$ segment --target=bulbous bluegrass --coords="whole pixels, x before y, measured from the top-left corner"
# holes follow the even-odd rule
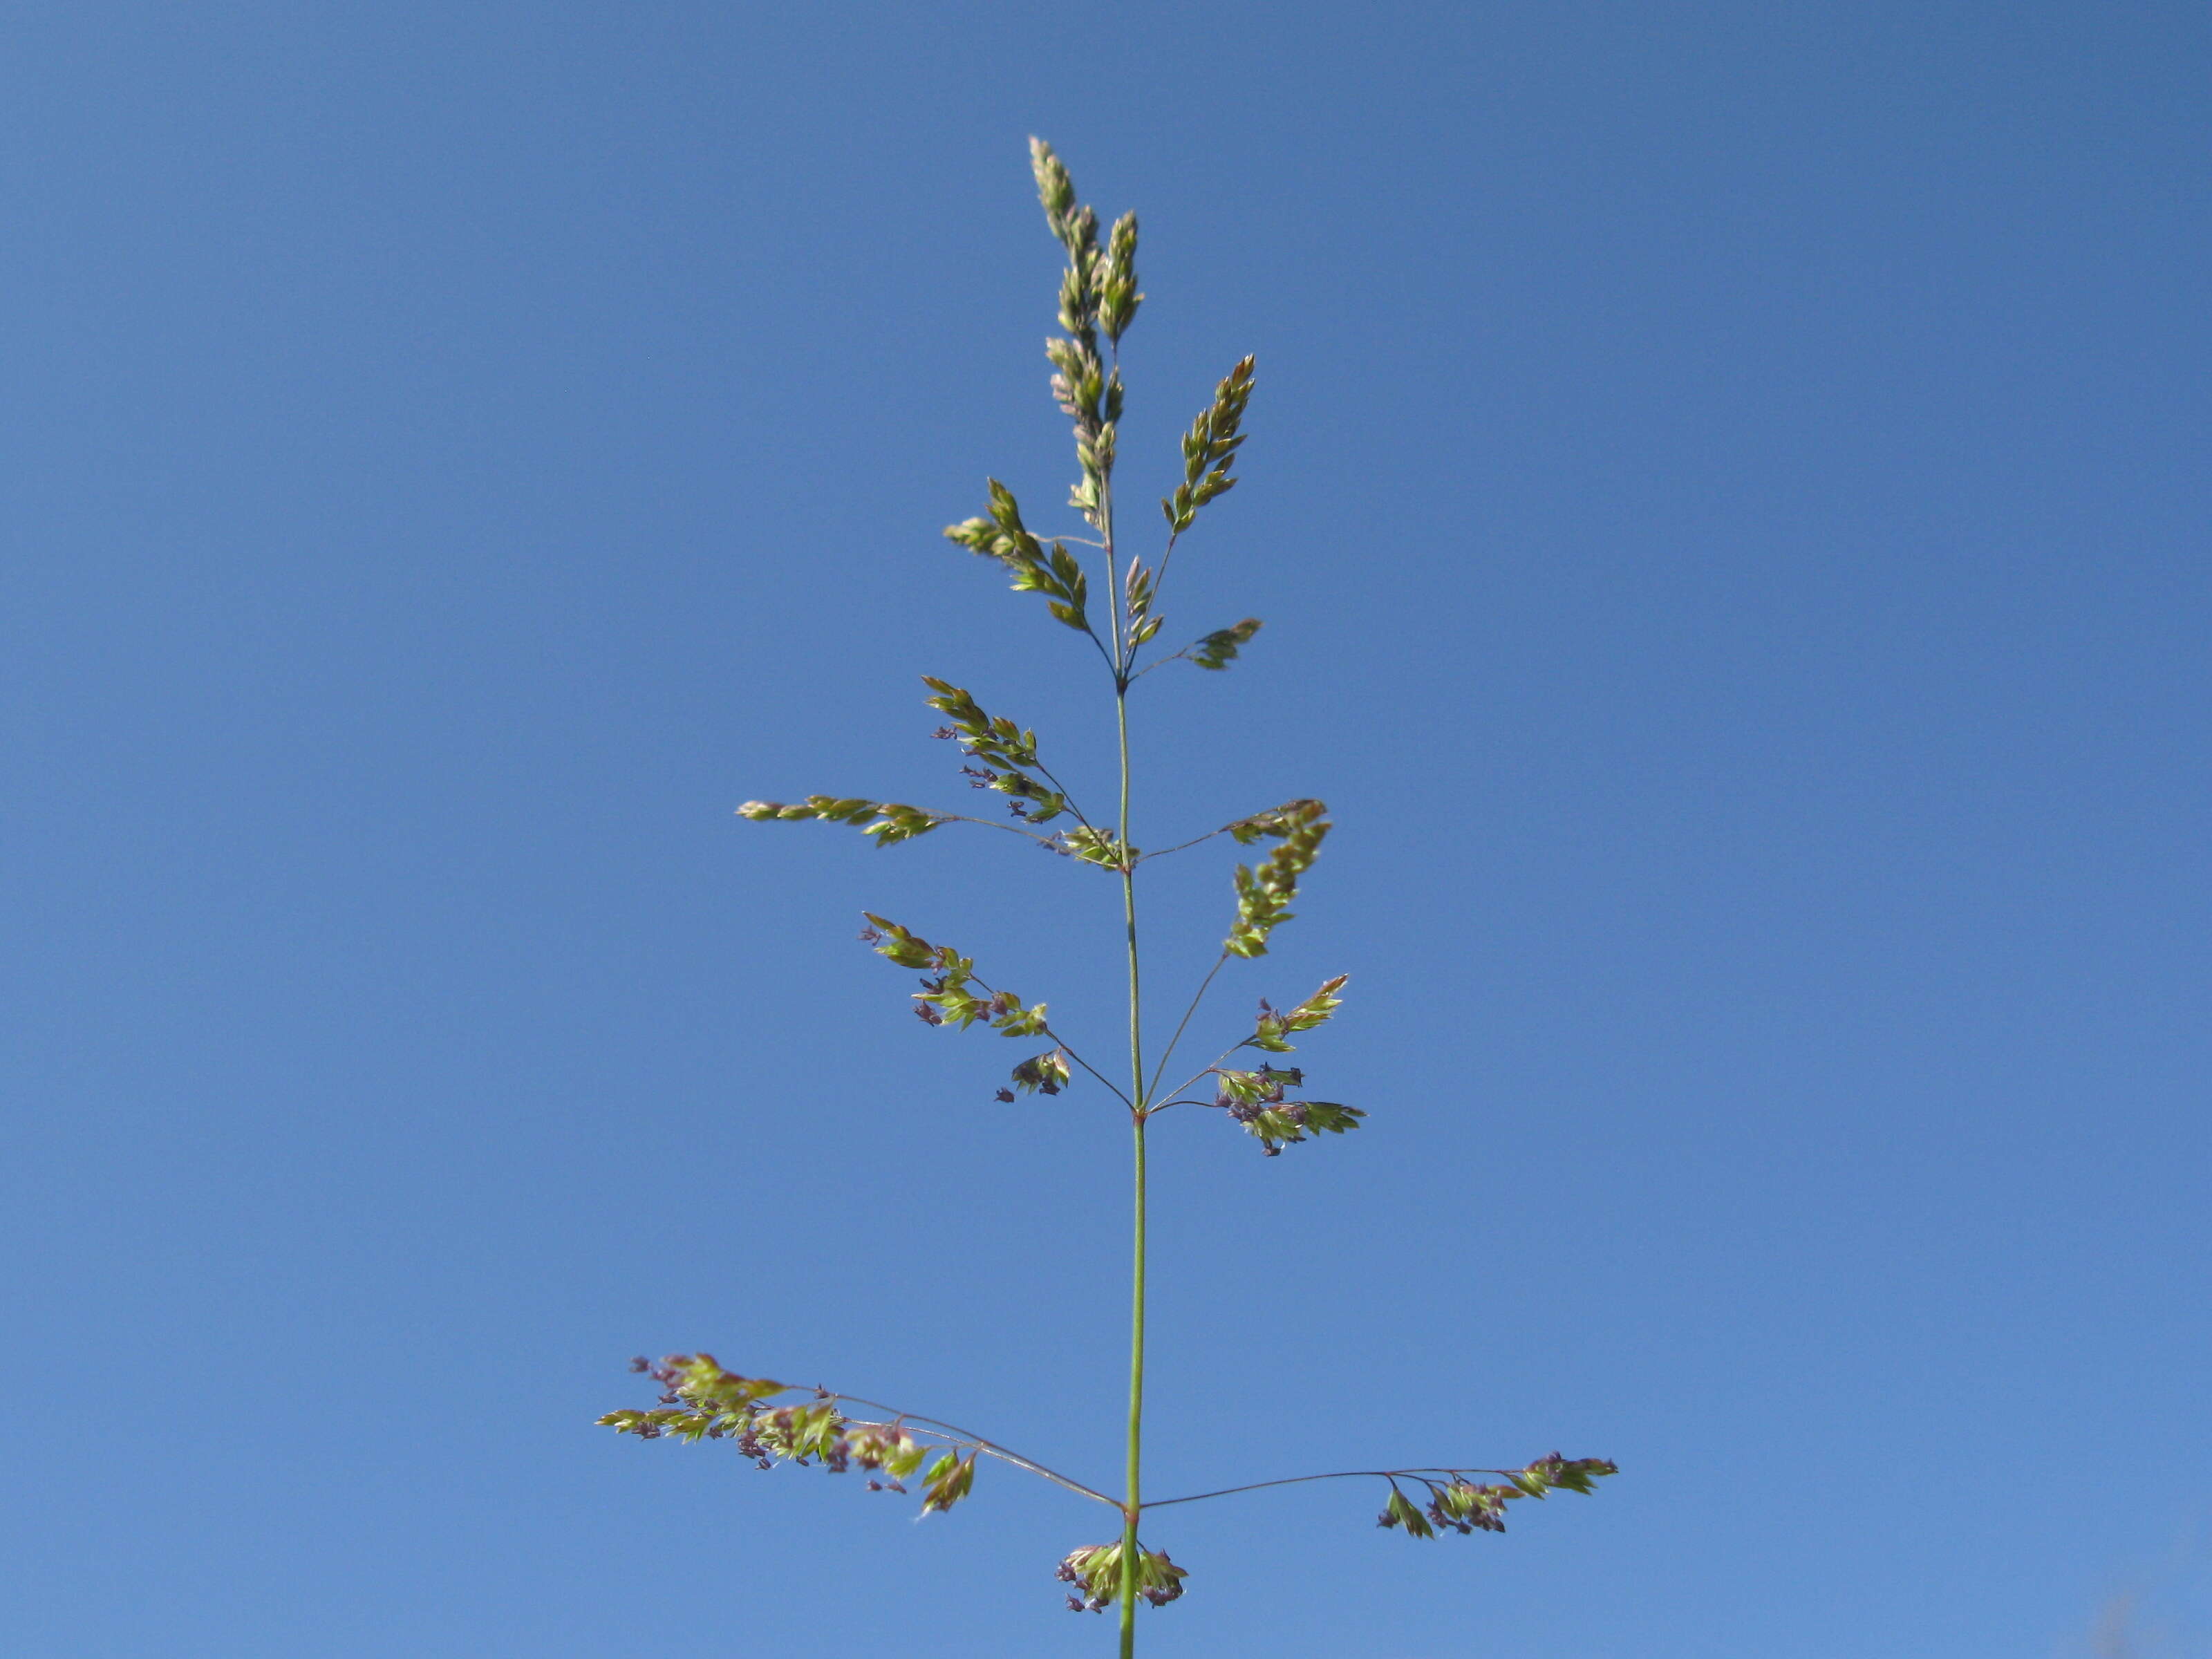
[[[1233,365],[1182,439],[1182,476],[1160,503],[1169,532],[1155,563],[1117,548],[1112,488],[1125,396],[1118,346],[1139,312],[1137,217],[1124,214],[1100,243],[1097,219],[1048,145],[1031,140],[1033,169],[1048,227],[1066,255],[1057,297],[1060,333],[1046,343],[1053,401],[1072,424],[1079,474],[1067,503],[1094,534],[1043,537],[1030,528],[1012,489],[989,478],[984,513],[945,529],[949,540],[999,564],[1015,592],[1039,594],[1050,617],[1094,647],[1113,689],[1120,762],[1119,811],[1095,817],[1043,761],[1036,734],[945,678],[925,677],[938,738],[958,744],[969,787],[1006,798],[1006,820],[860,797],[807,794],[794,803],[748,800],[737,811],[750,822],[820,821],[855,826],[880,848],[961,823],[999,829],[1119,879],[1129,977],[1127,1089],[1084,1057],[1053,1023],[1048,1006],[982,980],[972,958],[873,912],[860,938],[895,964],[921,974],[913,1012],[930,1027],[989,1030],[1052,1045],[1017,1062],[994,1098],[1060,1094],[1084,1081],[1127,1109],[1134,1135],[1136,1205],[1126,1486],[1116,1497],[969,1431],[848,1395],[731,1373],[706,1352],[630,1362],[661,1389],[653,1407],[607,1413],[599,1422],[642,1440],[726,1441],[761,1470],[787,1463],[866,1474],[867,1490],[903,1492],[918,1479],[924,1514],[950,1510],[970,1495],[980,1459],[1003,1462],[1119,1513],[1121,1537],[1068,1553],[1055,1569],[1073,1610],[1120,1609],[1121,1653],[1133,1652],[1136,1605],[1164,1606],[1182,1595],[1187,1571],[1138,1540],[1145,1510],[1310,1480],[1382,1480],[1389,1493],[1376,1524],[1418,1538],[1504,1531],[1507,1505],[1561,1491],[1586,1493],[1617,1468],[1610,1460],[1548,1455],[1512,1469],[1441,1468],[1324,1471],[1162,1500],[1140,1496],[1145,1316],[1146,1124],[1176,1105],[1214,1110],[1259,1141],[1263,1155],[1358,1128],[1366,1113],[1340,1103],[1291,1097],[1306,1081],[1303,1066],[1228,1065],[1244,1048],[1278,1056],[1337,1014],[1348,977],[1340,974],[1287,1010],[1261,999],[1251,1030],[1172,1089],[1160,1084],[1215,978],[1231,961],[1264,957],[1332,827],[1322,801],[1296,798],[1149,854],[1131,842],[1127,702],[1145,675],[1177,661],[1218,673],[1235,663],[1263,625],[1249,617],[1139,665],[1166,621],[1160,608],[1174,552],[1206,509],[1233,489],[1256,371],[1250,356]],[[1220,838],[1269,850],[1232,873],[1233,915],[1218,956],[1149,1072],[1145,1057],[1135,886],[1139,866]],[[1069,544],[1096,550],[1105,603],[1096,605],[1084,559]]]

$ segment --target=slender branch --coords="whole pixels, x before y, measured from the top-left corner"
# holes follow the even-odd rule
[[[1171,557],[1182,533],[1181,530],[1173,530],[1164,550],[1154,582],[1154,592],[1156,596],[1164,592],[1164,580]]]
[[[1177,1097],[1204,1076],[1215,1073],[1224,1060],[1247,1044],[1249,1039],[1241,1040],[1224,1051],[1211,1063],[1179,1085],[1170,1092]]]
[[[1249,823],[1252,817],[1263,817],[1264,813],[1255,813],[1181,843],[1142,854],[1138,862],[1187,849],[1222,835],[1228,834],[1241,825]],[[1158,667],[1166,661],[1175,659],[1170,658],[1155,663],[1150,667]]]
[[[1052,1038],[1066,1054],[1106,1087],[1126,1105],[1134,1105],[1128,1095],[1073,1049],[1048,1025],[1043,1030],[1043,1034]]]
[[[1155,1091],[1169,1060],[1183,1035],[1214,978],[1228,960],[1229,952],[1224,949],[1202,981],[1155,1067],[1151,1085]]]
[[[929,810],[926,815],[939,823],[958,822],[975,824],[1022,836],[1042,845],[1054,846],[1056,838],[1040,835],[1034,831],[1000,821],[966,815],[942,813]]]
[[[1127,1105],[1133,1105],[1130,1097],[1080,1055],[1048,1024],[1041,1029],[1041,1034],[1051,1038],[1062,1052],[1099,1081]],[[988,994],[994,996],[999,994],[995,988],[971,972],[969,976],[975,984]]]
[[[1172,661],[1188,659],[1188,647],[1158,659],[1152,663],[1135,672],[1131,677],[1132,683]]]
[[[1087,626],[1084,630],[1086,635],[1098,650],[1103,660],[1112,673],[1116,672],[1114,656],[1109,653],[1105,644],[1100,641],[1094,629]]]
[[[899,1410],[896,1407],[847,1394],[830,1392],[827,1397],[832,1401],[848,1402],[890,1414],[896,1424],[922,1424],[963,1443],[974,1445],[978,1450],[1036,1474],[1075,1493],[1119,1510],[1118,1501],[1046,1466],[977,1434],[939,1419]]]
[[[1094,828],[1064,784],[1040,761],[1036,763],[1036,769],[1059,792],[1073,815],[1087,829]]]
[[[1198,1501],[1287,1485],[1348,1478],[1421,1479],[1434,1475],[1454,1479],[1466,1474],[1510,1475],[1510,1471],[1480,1468],[1453,1468],[1432,1467],[1386,1470],[1363,1470],[1333,1472],[1257,1482],[1206,1492],[1148,1502],[1139,1506],[1147,1509]]]
[[[1139,862],[1187,849],[1228,832],[1230,826],[1224,826],[1182,843],[1141,854]],[[1159,662],[1151,666],[1160,666]]]
[[[1182,1097],[1155,1104],[1148,1104],[1146,1110],[1147,1117],[1155,1116],[1175,1105],[1189,1104],[1212,1107],[1217,1103],[1198,1097]]]
[[[1170,560],[1182,533],[1181,529],[1171,532],[1153,579],[1150,613],[1158,617],[1164,595],[1164,580]],[[1188,659],[1188,647],[1156,659],[1153,663],[1133,672],[1138,647],[1133,644],[1127,654],[1122,673],[1125,680],[1131,683],[1168,662]],[[1133,555],[1133,569],[1136,562]]]

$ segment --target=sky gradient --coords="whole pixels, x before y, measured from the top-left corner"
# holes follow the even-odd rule
[[[1100,1654],[1111,1623],[1062,1613],[1052,1565],[1111,1517],[997,1469],[948,1517],[726,1452],[619,1441],[590,1419],[645,1399],[624,1361],[677,1348],[952,1417],[1103,1484],[1119,1468],[1127,1121],[1096,1092],[994,1103],[1012,1045],[915,1022],[905,976],[853,941],[864,906],[955,944],[1110,1048],[1120,908],[1111,879],[957,827],[878,854],[844,830],[740,823],[736,803],[817,791],[964,805],[917,677],[942,674],[1038,729],[1061,776],[1106,787],[1112,702],[1089,649],[938,532],[1004,477],[1044,526],[1074,472],[1042,354],[1058,271],[1023,149],[1046,134],[1103,214],[1140,211],[1146,308],[1126,343],[1125,523],[1149,527],[1183,427],[1237,356],[1260,359],[1243,477],[1179,550],[1168,632],[1268,624],[1228,675],[1163,671],[1135,706],[1140,846],[1314,794],[1340,824],[1272,955],[1222,987],[1217,1026],[1350,972],[1346,1012],[1300,1056],[1366,1127],[1270,1161],[1217,1117],[1176,1112],[1155,1129],[1151,1488],[1156,1493],[1367,1463],[1611,1455],[1623,1474],[1486,1535],[1419,1544],[1371,1525],[1379,1494],[1346,1483],[1168,1511],[1190,1593],[1142,1622],[1148,1654],[1763,1659],[2069,1653],[2115,1592],[2201,1550],[2209,1508],[2208,976],[2207,15],[2183,4],[1300,6],[78,4],[13,7],[0,59],[5,421],[4,954],[0,1647],[25,1659],[647,1654]],[[1172,1014],[1226,925],[1230,859],[1206,848],[1152,868],[1153,1018]]]

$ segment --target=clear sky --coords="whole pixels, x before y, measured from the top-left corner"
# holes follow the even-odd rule
[[[1231,674],[1160,673],[1136,705],[1140,845],[1300,794],[1328,798],[1340,824],[1273,955],[1224,986],[1216,1022],[1351,972],[1346,1014],[1301,1055],[1367,1127],[1273,1160],[1203,1113],[1157,1126],[1152,1479],[1158,1493],[1345,1465],[1609,1455],[1623,1474],[1488,1535],[1422,1543],[1373,1528],[1376,1492],[1328,1485],[1170,1512],[1147,1535],[1193,1571],[1184,1601],[1143,1620],[1150,1654],[1702,1659],[2051,1654],[2212,1522],[2208,1239],[2207,126],[2212,17],[2184,3],[1229,5],[26,4],[0,25],[5,982],[0,1648],[15,1656],[1078,1655],[1109,1650],[1109,1621],[1067,1615],[1050,1569],[1106,1516],[998,1470],[942,1519],[818,1474],[613,1437],[591,1418],[645,1399],[625,1360],[678,1348],[954,1417],[1104,1484],[1115,1477],[1124,1338],[1125,1119],[1096,1092],[994,1103],[1011,1044],[921,1028],[903,975],[853,941],[864,905],[951,941],[1110,1047],[1118,902],[1111,881],[975,830],[874,853],[847,830],[740,823],[738,801],[817,791],[963,803],[916,676],[943,674],[1036,726],[1073,776],[1103,787],[1111,705],[1087,648],[937,532],[1001,476],[1046,524],[1073,471],[1041,353],[1057,276],[1023,145],[1047,134],[1102,211],[1144,216],[1121,480],[1141,527],[1215,379],[1258,354],[1243,480],[1179,552],[1170,633],[1267,622]],[[1157,868],[1159,1012],[1221,936],[1231,860],[1206,848]]]

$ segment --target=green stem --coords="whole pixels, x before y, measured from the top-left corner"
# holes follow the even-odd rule
[[[1127,1500],[1124,1513],[1121,1560],[1120,1650],[1122,1659],[1130,1659],[1134,1649],[1134,1611],[1139,1574],[1138,1523],[1141,1499],[1139,1475],[1145,1332],[1146,1251],[1146,1148],[1144,1117],[1133,1118],[1135,1208],[1132,1340],[1127,1477]]]
[[[1133,868],[1127,858],[1130,829],[1130,777],[1126,680],[1117,683],[1117,730],[1121,770],[1120,836],[1123,854],[1122,879],[1128,967],[1129,1029],[1132,1067],[1133,1156],[1133,1200],[1132,1316],[1125,1501],[1120,1587],[1120,1652],[1122,1659],[1132,1659],[1134,1650],[1134,1613],[1139,1572],[1137,1528],[1141,1501],[1140,1468],[1146,1323],[1146,1170],[1145,1078],[1142,1054],[1139,967]]]

